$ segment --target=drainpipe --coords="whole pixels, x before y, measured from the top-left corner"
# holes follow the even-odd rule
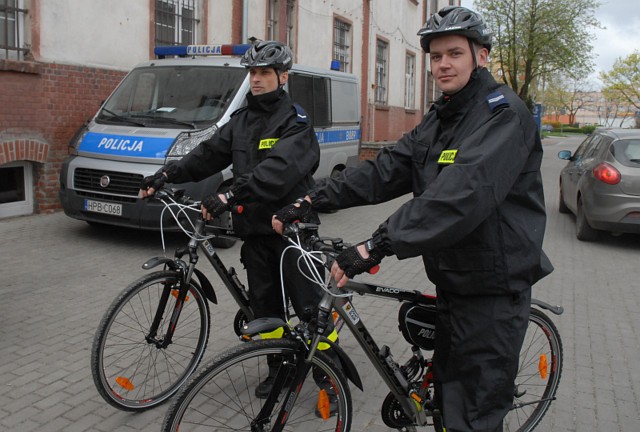
[[[248,4],[249,0],[243,0],[242,13],[242,36],[241,43],[244,44],[248,42]]]

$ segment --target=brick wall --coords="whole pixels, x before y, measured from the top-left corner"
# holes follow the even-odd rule
[[[100,104],[113,90],[126,73],[119,71],[49,63],[1,61],[0,66],[0,164],[21,160],[28,160],[34,162],[34,194],[36,213],[47,212],[60,208],[58,197],[58,180],[61,164],[67,153],[68,142],[80,126],[97,111]]]
[[[373,141],[394,141],[399,139],[405,133],[411,130],[420,122],[422,118],[419,111],[413,110],[408,110],[401,107],[382,107],[370,106],[374,111],[374,134]]]

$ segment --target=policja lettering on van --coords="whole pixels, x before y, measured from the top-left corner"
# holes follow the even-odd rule
[[[119,139],[109,138],[103,137],[99,143],[97,147],[106,149],[111,150],[124,150],[131,151],[142,152],[144,140],[135,140],[132,142],[128,139]]]

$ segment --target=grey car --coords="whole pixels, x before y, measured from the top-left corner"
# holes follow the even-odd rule
[[[567,165],[561,170],[559,182],[559,212],[564,213],[572,213],[576,215],[576,235],[579,240],[588,241],[596,240],[600,231],[607,231],[615,233],[640,233],[640,129],[597,129],[584,140],[572,155],[568,150],[559,151],[558,157],[568,161]]]

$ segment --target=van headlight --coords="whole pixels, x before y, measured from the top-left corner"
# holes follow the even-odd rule
[[[197,131],[186,131],[179,134],[174,143],[167,154],[167,158],[180,158],[184,156],[196,147],[198,144],[214,135],[217,130],[217,126],[214,125],[209,128]]]
[[[68,144],[68,155],[78,155],[78,148],[80,144],[83,140],[85,136],[89,131],[87,124],[86,122],[78,129],[74,135],[70,140]]]

